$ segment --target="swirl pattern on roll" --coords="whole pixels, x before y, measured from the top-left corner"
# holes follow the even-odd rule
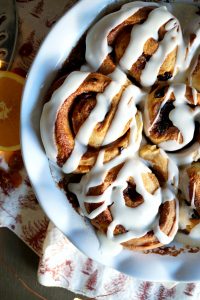
[[[168,86],[159,86],[147,96],[144,118],[144,126],[146,135],[150,138],[152,142],[158,145],[168,151],[173,151],[181,149],[191,142],[194,136],[195,128],[195,119],[198,119],[200,112],[200,94],[192,87],[181,84],[175,84]]]
[[[154,248],[170,242],[174,237],[178,228],[178,203],[176,199],[175,191],[178,183],[178,170],[175,164],[169,158],[163,150],[150,145],[146,145],[141,148],[139,153],[140,157],[137,158],[133,157],[125,161],[118,158],[106,164],[103,163],[103,151],[99,156],[95,166],[88,174],[84,175],[79,183],[70,183],[68,188],[77,198],[79,202],[81,213],[88,217],[96,228],[102,233],[106,233],[108,239],[117,244],[121,244],[129,249],[142,250]],[[108,243],[107,239],[103,238],[103,243]]]
[[[190,83],[196,90],[200,92],[200,53],[195,60],[194,63],[190,76]]]
[[[177,19],[169,12],[165,6],[159,6],[154,3],[135,2],[126,4],[118,11],[104,17],[92,27],[87,35],[86,42],[86,60],[95,70],[99,69],[103,73],[107,74],[113,71],[117,66],[137,81],[141,86],[148,87],[152,86],[157,81],[166,81],[174,77],[177,72],[183,67],[185,49],[180,25]]]
[[[72,175],[66,176],[63,184],[68,199],[81,215],[89,219],[95,229],[103,251],[116,254],[124,247],[133,250],[143,250],[156,248],[170,243],[178,231],[196,239],[196,234],[200,229],[200,85],[200,16],[196,14],[196,7],[190,8],[194,16],[188,26],[184,20],[178,20],[182,10],[172,9],[174,4],[163,4],[136,1],[123,5],[119,10],[105,16],[90,28],[86,36],[85,65],[81,66],[81,71],[74,71],[59,79],[50,88],[41,118],[41,137],[48,158],[59,166],[63,173]],[[200,233],[198,239],[200,245]]]
[[[141,113],[136,109],[136,104],[143,95],[139,88],[131,84],[131,83],[121,71],[116,69],[110,77],[97,73],[75,72],[71,73],[57,90],[53,94],[50,101],[45,104],[41,119],[41,135],[46,152],[49,158],[60,165],[65,173],[77,172],[82,173],[86,172],[93,166],[101,148],[105,149],[104,162],[109,161],[118,155],[125,148],[132,142],[132,152],[138,151],[141,139],[142,126]]]

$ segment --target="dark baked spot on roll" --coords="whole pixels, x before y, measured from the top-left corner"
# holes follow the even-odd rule
[[[72,129],[75,135],[79,132],[78,131],[82,125],[87,119],[91,112],[95,106],[97,101],[96,100],[96,94],[98,93],[92,92],[86,92],[77,96],[71,108],[69,117],[71,129]],[[94,80],[97,80],[95,77]]]
[[[140,205],[144,202],[143,198],[136,190],[136,185],[130,182],[129,181],[126,188],[123,192],[124,197],[126,206],[134,208]]]
[[[161,81],[166,81],[170,79],[171,77],[172,79],[172,75],[173,76],[171,72],[166,72],[163,74],[159,74],[157,77],[158,80]]]
[[[166,132],[169,128],[174,126],[172,122],[169,118],[170,111],[171,112],[174,108],[173,101],[168,100],[165,104],[161,109],[158,122],[154,125],[153,132],[157,135],[162,135],[166,133]]]
[[[154,94],[154,97],[157,98],[163,98],[165,95],[166,87],[162,87],[158,89],[157,88]]]
[[[200,216],[198,212],[196,212],[198,211],[194,209],[193,212],[192,217],[191,215],[192,219],[196,219],[196,220],[200,219]]]

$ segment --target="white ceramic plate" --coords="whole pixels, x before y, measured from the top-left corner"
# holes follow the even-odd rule
[[[53,79],[74,46],[96,17],[104,8],[110,4],[123,1],[109,0],[82,0],[62,17],[56,24],[47,37],[41,47],[34,61],[27,79],[23,96],[21,115],[21,139],[23,156],[26,168],[37,197],[41,205],[48,216],[53,222],[70,240],[75,246],[88,256],[97,261],[127,274],[144,280],[157,281],[191,281],[200,280],[200,269],[199,265],[200,253],[195,254],[183,253],[176,257],[168,256],[163,256],[156,254],[146,254],[124,250],[115,257],[107,257],[101,254],[99,247],[99,243],[93,229],[85,223],[84,219],[76,213],[67,200],[63,192],[57,188],[50,172],[49,163],[43,148],[40,137],[39,127],[41,112],[43,105],[43,97],[50,85]]]

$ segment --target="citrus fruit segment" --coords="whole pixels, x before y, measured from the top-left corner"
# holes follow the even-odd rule
[[[0,151],[12,151],[20,149],[20,128],[19,130],[20,122],[20,114],[21,98],[24,84],[25,80],[24,78],[14,73],[7,71],[0,71]]]

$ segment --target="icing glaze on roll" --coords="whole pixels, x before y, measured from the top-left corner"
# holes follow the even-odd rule
[[[136,2],[123,5],[119,11],[110,14],[104,17],[91,28],[87,35],[86,40],[86,55],[85,53],[86,60],[96,71],[100,66],[107,55],[109,53],[113,50],[108,46],[107,41],[107,37],[110,31],[128,18],[135,13],[141,8],[145,6],[149,6],[151,4],[147,2],[147,3],[136,1]],[[152,2],[151,5],[157,7],[158,5]]]
[[[198,107],[195,108],[188,105],[198,106],[199,102],[200,96],[194,88],[187,88],[187,86],[183,84],[176,84],[166,87],[164,93],[162,90],[163,95],[159,95],[160,90],[157,90],[150,95],[148,101],[146,101],[145,114],[144,112],[145,132],[147,136],[148,136],[157,144],[162,148],[168,151],[178,150],[190,143],[194,136],[195,126],[195,121],[199,119],[200,108]],[[160,130],[159,128],[162,124],[164,118],[169,118],[168,123],[165,127],[165,132],[164,129]],[[154,115],[153,108],[155,104],[153,103],[158,103],[160,107],[157,111],[156,115]],[[170,112],[167,111],[168,115],[164,116],[166,105],[170,105]],[[188,90],[190,94],[190,101],[187,95]],[[174,131],[172,133],[171,127]],[[161,132],[159,136],[157,135]],[[168,136],[165,135],[168,133]]]
[[[132,151],[134,152],[138,149],[141,139],[140,134],[137,138],[138,129],[138,125],[136,121],[136,117],[137,112],[136,103],[142,99],[143,94],[139,88],[129,83],[127,85],[127,77],[117,68],[110,76],[113,80],[105,77],[108,83],[103,92],[96,94],[96,104],[80,127],[73,141],[73,148],[61,169],[66,173],[70,173],[76,170],[78,167],[82,157],[86,152],[93,132],[97,125],[104,121],[111,108],[112,108],[114,99],[121,93],[121,95],[110,125],[100,145],[106,146],[118,140],[122,135],[124,128],[131,130],[130,139],[134,136]],[[58,118],[58,114],[67,100],[74,94],[87,79],[90,73],[80,72],[72,72],[67,78],[61,86],[54,92],[50,101],[44,105],[44,107],[41,119],[41,134],[47,155],[52,161],[56,162],[58,154],[58,146],[55,140],[56,123]],[[139,114],[138,114],[137,118],[140,119]],[[95,85],[93,82],[90,84]],[[97,75],[101,77],[102,75]]]
[[[127,73],[131,73],[130,71],[132,67],[144,53],[145,43],[150,40],[158,41],[157,49],[153,55],[147,59],[145,66],[143,68],[140,79],[141,86],[148,87],[156,82],[160,70],[168,56],[175,50],[174,56],[175,64],[172,71],[171,77],[173,76],[184,67],[185,51],[186,51],[183,40],[180,25],[177,19],[169,12],[165,6],[159,6],[154,3],[134,2],[125,5],[118,11],[104,17],[92,27],[87,36],[86,41],[86,60],[95,70],[99,69],[106,58],[113,50],[112,46],[109,46],[107,38],[112,32],[114,30],[124,22],[124,26],[127,26],[131,22],[130,18],[136,14],[142,9],[149,6],[151,10],[146,20],[140,24],[133,24],[128,45],[118,64],[121,69]],[[162,28],[166,31],[162,39],[160,41],[159,32],[160,28]],[[165,78],[167,75],[168,71],[166,71]]]
[[[69,75],[60,88],[55,91],[52,96],[51,100],[44,105],[43,111],[41,117],[40,124],[41,136],[45,149],[47,155],[53,162],[57,162],[57,149],[55,139],[55,123],[58,112],[65,99],[75,92],[82,83],[85,80],[89,73],[79,72],[74,72]]]
[[[166,153],[160,148],[161,155],[168,161],[168,177],[166,184],[163,188],[159,187],[152,194],[146,190],[142,175],[152,173],[148,166],[149,162],[140,159],[136,153],[131,152],[132,145],[130,143],[128,148],[124,150],[120,156],[108,163],[103,163],[103,150],[99,155],[96,163],[92,170],[87,174],[83,176],[79,184],[73,183],[69,184],[69,190],[77,196],[82,213],[90,219],[94,219],[102,213],[109,207],[113,220],[109,225],[107,229],[107,239],[113,243],[106,242],[106,238],[100,234],[100,239],[102,243],[101,248],[106,248],[105,252],[109,252],[109,247],[114,246],[113,242],[118,244],[125,243],[131,239],[143,237],[152,229],[156,237],[162,244],[170,243],[173,239],[178,229],[178,201],[176,200],[175,191],[178,184],[178,170],[174,162],[170,160]],[[161,229],[159,225],[159,209],[161,205],[170,201],[176,201],[176,209],[174,225],[169,235],[165,234]],[[144,201],[142,204],[134,208],[126,206],[124,198],[124,191],[127,187],[127,181],[132,177],[136,187],[136,192],[141,195]],[[115,179],[100,195],[90,195],[90,189],[103,184],[109,171],[120,165],[123,164]],[[85,204],[98,203],[101,205],[88,214]],[[113,235],[117,225],[123,226],[128,231],[119,235]]]
[[[123,152],[127,152],[124,157],[120,157],[106,164],[103,163],[103,152],[101,152],[95,165],[91,171],[82,177],[80,183],[76,184],[69,184],[69,190],[76,195],[83,214],[89,218],[93,219],[100,215],[109,206],[113,219],[107,229],[107,239],[108,239],[119,244],[124,243],[134,238],[140,238],[152,229],[160,243],[164,244],[169,243],[173,240],[178,228],[178,203],[176,200],[175,193],[171,184],[171,179],[169,175],[168,185],[162,189],[159,187],[155,190],[153,194],[146,190],[143,179],[144,174],[152,174],[151,170],[136,156],[135,156],[127,149]],[[160,229],[159,222],[159,209],[161,204],[170,201],[176,201],[176,212],[175,222],[171,234],[167,235]],[[124,199],[124,191],[127,187],[127,182],[129,178],[132,178],[136,186],[136,192],[143,197],[143,203],[136,207],[132,208],[127,206]],[[120,164],[121,162],[123,165],[119,171],[116,178],[106,189],[102,194],[94,196],[90,196],[90,189],[98,186],[102,185],[109,171],[110,170]],[[85,207],[85,203],[97,203],[102,204],[90,213],[88,213]],[[114,235],[114,231],[117,225],[123,226],[126,230],[124,234]],[[175,167],[173,175],[177,177],[177,170]],[[170,173],[172,170],[172,165],[168,164]],[[105,247],[109,247],[107,243]]]
[[[200,220],[200,167],[199,163],[200,155],[200,82],[200,57],[199,53],[200,37],[200,18],[197,14],[194,7],[189,10],[194,15],[191,22],[186,22],[180,9],[173,4],[162,4],[135,1],[124,5],[119,10],[104,17],[93,26],[87,34],[86,41],[85,65],[81,67],[81,71],[72,72],[53,93],[49,102],[45,103],[41,118],[41,136],[48,158],[59,165],[64,173],[73,173],[84,174],[81,179],[77,176],[75,181],[69,181],[66,191],[79,205],[79,213],[88,218],[97,231],[101,247],[105,252],[117,254],[125,247],[131,250],[140,250],[151,249],[170,243],[174,238],[179,228],[187,232],[190,239],[200,239],[198,217]],[[141,135],[144,123],[144,135]],[[179,211],[179,199],[182,204]],[[194,211],[197,215],[193,219]]]

